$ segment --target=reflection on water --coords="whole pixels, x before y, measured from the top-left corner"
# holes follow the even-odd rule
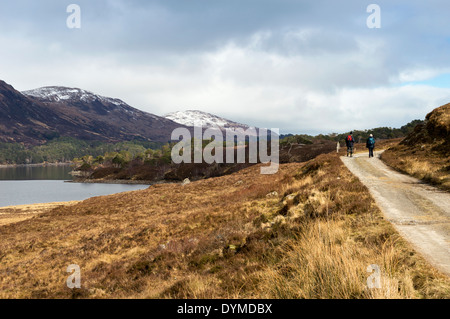
[[[6,167],[0,167],[0,180],[72,180],[72,176],[68,173],[73,169],[70,165],[60,165],[56,166],[28,166]]]
[[[134,190],[145,189],[148,185],[108,184],[92,184],[64,182],[73,178],[68,174],[71,170],[71,166],[59,166],[31,167],[27,167],[16,167],[0,168],[0,207],[15,205],[56,202],[79,200],[83,200],[91,197],[105,195]]]

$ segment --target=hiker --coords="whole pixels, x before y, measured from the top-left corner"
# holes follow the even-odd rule
[[[375,145],[375,140],[372,133],[371,135],[370,133],[369,137],[366,142],[366,148],[370,149],[369,150],[369,158],[374,156],[373,153],[373,152]]]
[[[355,143],[353,136],[352,137],[353,132],[349,132],[351,133],[347,136],[346,141],[347,151],[347,155],[348,157],[350,153],[350,157],[352,157],[353,151],[354,141]]]

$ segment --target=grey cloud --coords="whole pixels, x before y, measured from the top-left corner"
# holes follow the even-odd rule
[[[291,129],[298,127],[288,120],[274,116],[279,113],[277,101],[286,100],[284,107],[310,117],[305,122],[326,128],[332,124],[331,119],[340,117],[336,110],[325,102],[322,112],[328,109],[329,119],[316,122],[311,104],[301,98],[305,91],[329,97],[336,104],[341,90],[392,88],[391,84],[401,73],[419,70],[437,70],[450,67],[450,31],[448,19],[450,11],[450,2],[442,0],[421,1],[417,0],[375,1],[382,8],[382,28],[375,30],[366,28],[367,6],[372,1],[350,0],[346,1],[256,0],[130,0],[78,0],[64,1],[56,0],[30,1],[20,0],[2,3],[0,14],[0,59],[9,62],[2,65],[3,81],[15,80],[18,87],[32,89],[31,85],[75,85],[104,94],[109,90],[119,97],[151,112],[155,110],[173,111],[177,108],[204,107],[213,112],[221,113],[225,108],[221,100],[226,99],[228,116],[234,119],[252,120],[242,113],[246,103],[265,104],[268,117]],[[66,29],[66,6],[71,3],[80,4],[82,11],[82,27],[79,31]],[[404,93],[396,96],[386,95],[401,110],[407,111]],[[429,95],[419,102],[436,101],[436,91],[427,91]],[[392,111],[393,124],[405,120],[398,112]],[[258,122],[273,126],[277,123],[260,116]],[[225,54],[229,47],[237,49],[237,56]],[[273,102],[276,106],[269,108],[267,101]],[[262,92],[271,92],[269,100]],[[371,98],[367,97],[364,103],[370,103]],[[294,95],[290,101],[285,95]],[[355,105],[366,110],[366,106]]]

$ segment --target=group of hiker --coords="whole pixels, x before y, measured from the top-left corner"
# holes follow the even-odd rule
[[[350,132],[346,139],[347,152],[347,156],[348,156],[352,157],[353,153],[354,145],[355,141],[353,137],[353,132]],[[373,153],[373,152],[375,145],[375,140],[372,133],[371,133],[366,141],[366,148],[368,148],[369,152],[369,158],[374,156]]]

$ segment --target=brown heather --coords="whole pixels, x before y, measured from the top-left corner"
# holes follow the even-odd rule
[[[433,269],[406,243],[383,217],[366,189],[345,167],[336,154],[327,154],[305,163],[282,164],[276,175],[259,175],[260,164],[229,175],[202,180],[185,185],[175,184],[154,185],[145,190],[93,198],[71,206],[55,208],[24,221],[0,226],[0,298],[448,298],[450,294],[450,279]],[[70,290],[66,285],[66,267],[77,263],[81,268],[81,289]],[[381,289],[368,289],[366,267],[375,263],[381,267]]]
[[[397,145],[390,148],[382,154],[382,159],[389,165],[399,171],[406,173],[424,181],[435,185],[446,191],[450,191],[450,103],[433,110],[427,115],[425,123],[416,127],[413,132]]]

